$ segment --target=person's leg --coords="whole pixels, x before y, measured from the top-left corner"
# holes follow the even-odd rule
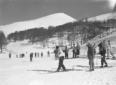
[[[61,68],[62,62],[61,56],[59,59],[59,64],[57,70],[58,72]]]
[[[61,60],[61,66],[64,72],[66,69],[63,63],[64,61],[64,57],[62,55]]]
[[[67,58],[68,60],[68,53],[66,53]]]
[[[90,71],[92,71],[92,62],[90,58]]]
[[[88,58],[89,60],[89,69],[91,72],[91,62],[90,58]]]
[[[79,58],[79,49],[77,49],[77,58]]]
[[[73,51],[73,59],[75,54]]]
[[[105,63],[105,67],[107,67],[108,66],[105,58],[106,58],[105,53],[103,56],[103,63]]]
[[[32,62],[32,57],[30,57],[30,62]]]
[[[79,54],[78,52],[78,57],[79,59],[80,51],[80,50],[78,50]]]
[[[74,57],[72,58],[75,58],[75,51],[74,53]]]
[[[92,59],[92,70],[94,70],[94,59]]]
[[[65,55],[66,60],[68,57],[66,52]]]
[[[101,67],[103,67],[103,57],[102,55],[101,62]]]

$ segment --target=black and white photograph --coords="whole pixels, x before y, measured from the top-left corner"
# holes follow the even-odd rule
[[[116,85],[116,0],[0,0],[0,85]]]

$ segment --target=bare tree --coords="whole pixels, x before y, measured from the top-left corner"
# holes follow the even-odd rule
[[[2,53],[3,48],[7,43],[6,37],[5,36],[3,32],[1,30],[0,32],[0,45],[1,53]]]

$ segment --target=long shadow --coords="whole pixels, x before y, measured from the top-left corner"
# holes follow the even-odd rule
[[[55,72],[52,70],[43,70],[39,69],[41,70],[37,69],[39,70],[29,70],[27,71],[32,71],[43,72],[48,72],[46,73]]]
[[[89,66],[77,65],[76,66],[76,67],[87,68],[89,68]],[[95,66],[94,68],[97,69],[103,69],[99,66]],[[105,68],[110,68],[114,66],[109,66],[107,67],[102,67]]]
[[[83,69],[66,69],[66,71],[59,71],[59,72],[51,70],[43,70],[39,69],[41,70],[37,69],[39,70],[26,70],[28,71],[32,71],[41,72],[39,73],[44,72],[41,74],[45,74],[56,73],[64,72],[75,71],[83,71]]]
[[[27,70],[27,71],[36,71],[36,72],[39,72],[40,74],[52,74],[52,73],[70,72],[70,71],[84,71],[84,70],[86,71],[85,69],[83,69],[83,68],[89,68],[89,66],[77,65],[75,67],[83,67],[81,69],[78,69],[78,68],[75,69],[75,68],[74,69],[66,69],[66,71],[59,71],[60,72],[54,71],[54,70],[43,70],[43,69],[37,69],[37,70]],[[105,68],[112,68],[113,66],[103,67],[103,68],[101,68],[100,66],[95,66],[95,69],[105,69]],[[87,71],[89,71],[87,70]]]
[[[77,57],[75,58],[71,57],[69,58],[64,58],[67,59],[80,59],[81,58],[86,59],[88,57]]]

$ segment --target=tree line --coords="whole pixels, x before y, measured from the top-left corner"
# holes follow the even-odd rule
[[[59,37],[63,37],[62,36],[61,33],[65,32],[69,32],[68,38],[70,41],[70,37],[74,36],[74,32],[76,36],[77,35],[79,35],[77,34],[81,35],[82,38],[85,43],[86,41],[91,39],[109,29],[114,28],[116,27],[116,21],[115,19],[111,19],[109,20],[101,22],[99,21],[90,22],[87,20],[84,21],[82,20],[74,22],[67,23],[59,26],[53,27],[54,26],[49,26],[48,29],[47,29],[43,27],[37,28],[39,27],[33,28],[29,28],[31,29],[21,31],[17,31],[8,35],[7,38],[9,40],[16,41],[20,40],[19,41],[26,39],[28,39],[32,42],[41,41],[47,40],[45,39],[51,38],[57,33],[59,33],[61,36]]]

